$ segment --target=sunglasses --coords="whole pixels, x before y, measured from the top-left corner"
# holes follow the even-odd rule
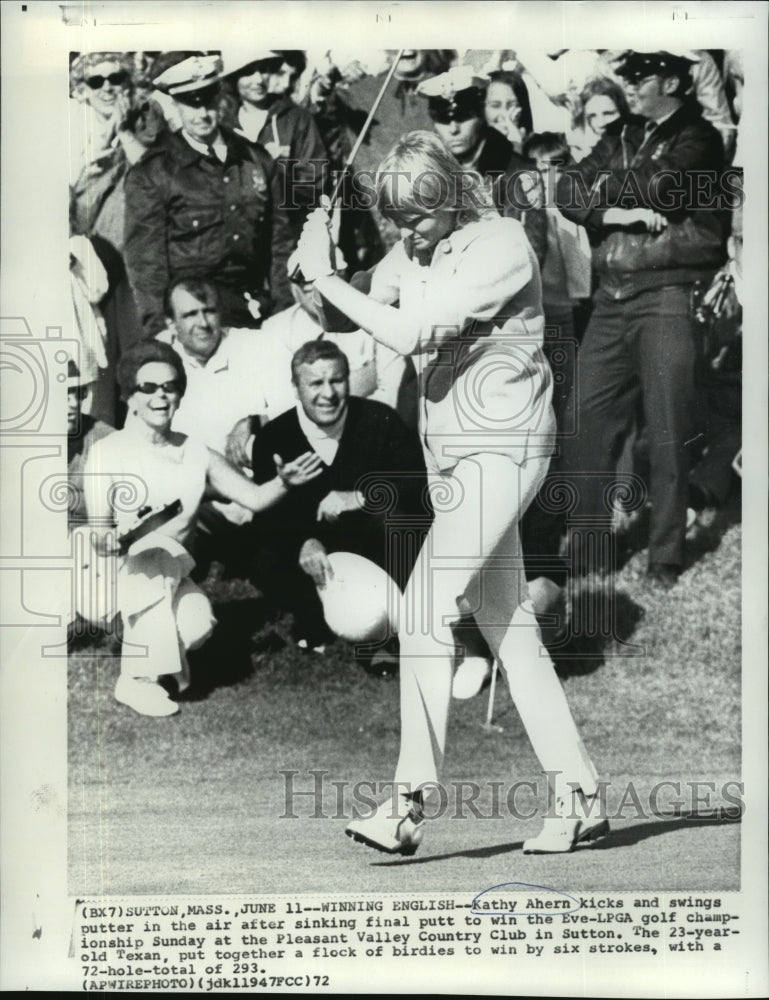
[[[135,391],[148,395],[154,395],[160,388],[164,393],[171,394],[179,394],[181,390],[179,380],[172,380],[163,383],[145,382],[136,385]]]
[[[655,78],[659,74],[649,74],[641,71],[628,74],[626,74],[624,78],[627,85],[634,86],[639,86]]]
[[[480,116],[470,111],[458,109],[453,111],[447,112],[431,111],[430,115],[433,121],[439,124],[447,125],[454,121],[462,123]]]
[[[112,86],[118,86],[124,84],[128,78],[127,72],[123,71],[119,71],[106,76],[96,75],[86,78],[85,82],[90,89],[97,90],[101,89],[107,80]]]

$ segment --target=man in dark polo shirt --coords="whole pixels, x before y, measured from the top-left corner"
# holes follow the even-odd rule
[[[292,357],[292,377],[299,404],[258,430],[253,450],[254,482],[267,482],[277,475],[273,456],[279,454],[286,462],[312,448],[324,461],[324,473],[287,496],[283,504],[254,518],[257,551],[256,582],[281,610],[294,612],[296,638],[318,647],[330,637],[316,588],[323,585],[331,572],[328,553],[343,551],[362,555],[386,570],[401,588],[408,577],[430,519],[424,462],[419,439],[386,404],[350,396],[348,359],[335,343],[319,340],[304,344]]]

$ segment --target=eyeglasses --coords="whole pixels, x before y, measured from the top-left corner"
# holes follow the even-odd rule
[[[171,380],[161,384],[148,381],[136,385],[135,391],[148,395],[154,395],[159,389],[168,394],[179,394],[181,390],[180,382],[177,380]]]
[[[93,90],[100,90],[107,81],[113,86],[118,86],[124,84],[128,78],[127,72],[123,71],[119,71],[106,76],[98,75],[87,77],[85,81],[88,87]]]

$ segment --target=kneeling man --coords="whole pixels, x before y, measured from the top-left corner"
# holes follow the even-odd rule
[[[321,457],[325,469],[316,479],[292,491],[280,508],[254,518],[257,552],[256,583],[280,610],[294,613],[294,638],[316,648],[330,638],[317,591],[333,573],[327,555],[341,550],[363,556],[385,569],[401,588],[408,577],[431,518],[423,456],[417,433],[407,428],[394,411],[383,403],[350,396],[348,359],[333,341],[315,340],[305,344],[292,356],[291,371],[298,404],[258,430],[253,450],[253,472],[256,483],[267,482],[275,476],[274,454],[286,461],[312,448]]]

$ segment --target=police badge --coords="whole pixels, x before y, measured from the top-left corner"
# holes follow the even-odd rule
[[[255,192],[263,196],[266,194],[267,188],[263,173],[256,167],[252,167],[252,182]]]

